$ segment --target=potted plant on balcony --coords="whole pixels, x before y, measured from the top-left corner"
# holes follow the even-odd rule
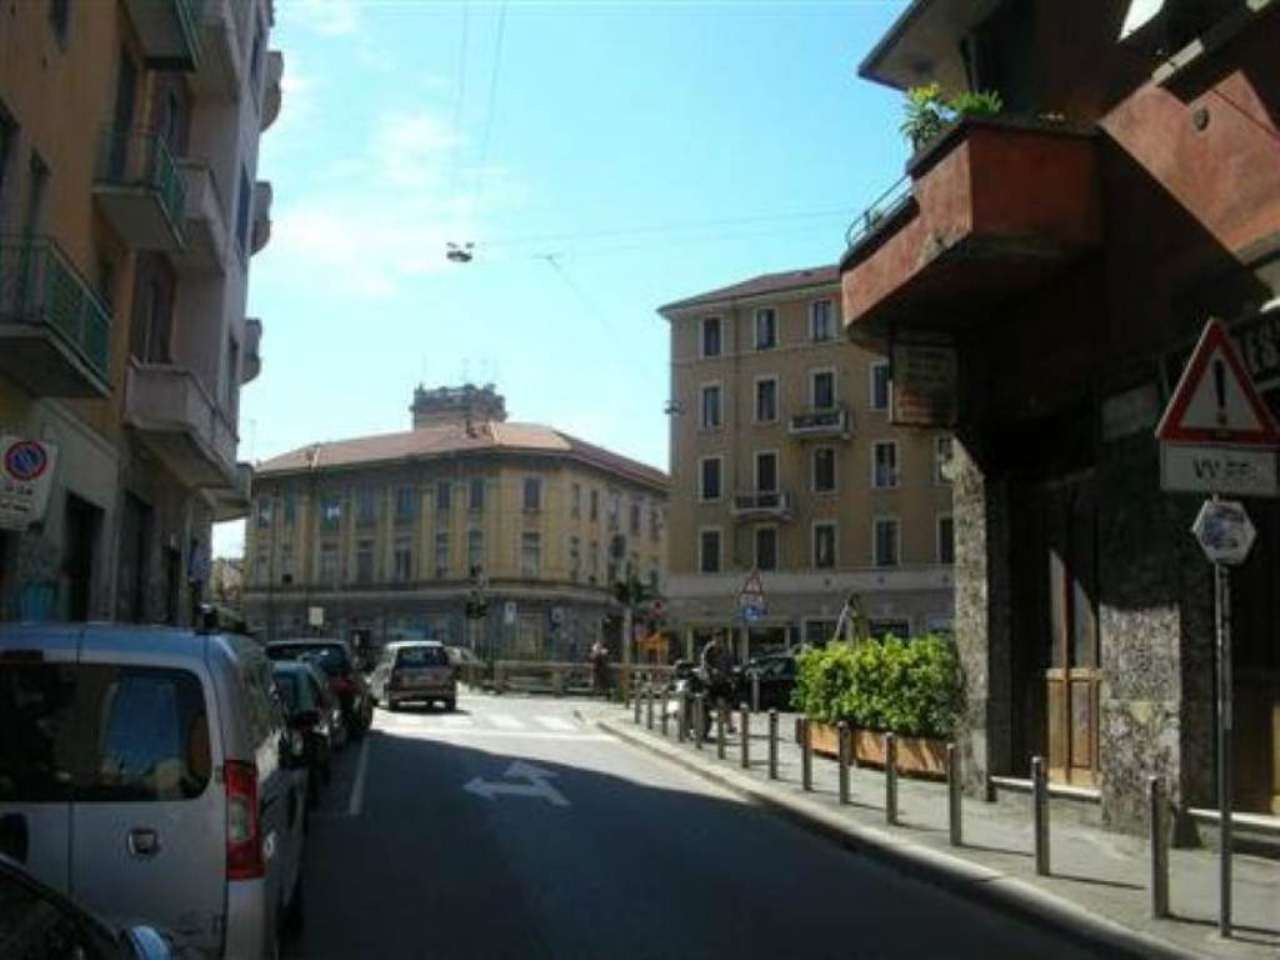
[[[966,91],[950,96],[944,94],[940,85],[935,83],[909,88],[904,106],[904,120],[899,129],[917,153],[965,116],[997,115],[1003,108],[1001,97],[997,91]]]
[[[883,765],[883,734],[892,731],[898,738],[898,769],[902,772],[941,777],[945,771],[946,740],[951,736],[963,701],[962,675],[953,640],[937,635],[927,635],[908,640],[891,637],[854,643],[837,643],[801,654],[793,704],[809,717],[810,743],[818,754],[838,755],[837,722],[849,723],[856,760],[871,765]]]

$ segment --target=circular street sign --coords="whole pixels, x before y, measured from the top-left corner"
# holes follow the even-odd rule
[[[21,440],[10,445],[4,454],[4,467],[18,481],[29,482],[36,479],[45,472],[48,466],[48,457],[43,446],[35,441]]]
[[[1206,500],[1191,528],[1209,561],[1236,566],[1245,560],[1256,537],[1256,531],[1242,504],[1238,501]]]

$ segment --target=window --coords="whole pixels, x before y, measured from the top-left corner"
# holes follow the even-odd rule
[[[293,582],[295,575],[293,544],[288,543],[281,544],[281,562],[280,566],[281,576],[281,583],[287,585]]]
[[[246,169],[242,166],[240,173],[239,190],[237,201],[236,235],[242,259],[248,256],[248,238],[251,198],[251,186]]]
[[[240,346],[234,337],[228,337],[226,373],[223,382],[223,406],[233,424],[238,421],[238,394],[240,363]]]
[[[937,520],[937,561],[942,564],[954,564],[954,523],[951,515],[940,515]]]
[[[254,582],[259,585],[267,585],[270,581],[270,555],[269,548],[265,546],[261,546],[257,548],[254,565]]]
[[[877,518],[874,523],[874,544],[873,561],[875,566],[882,567],[899,565],[899,524],[896,518]]]
[[[704,574],[713,574],[720,572],[721,562],[721,542],[719,529],[708,529],[700,531],[699,538],[699,571]]]
[[[393,577],[396,582],[405,583],[413,581],[413,560],[412,539],[406,536],[402,536],[395,539],[393,557]]]
[[[541,509],[542,489],[541,478],[533,477],[526,477],[523,483],[523,510],[528,511],[537,511]]]
[[[778,406],[777,402],[778,384],[776,377],[775,378],[758,379],[755,384],[755,420],[759,423],[767,423],[776,421],[778,417]]]
[[[889,408],[891,383],[890,378],[890,367],[888,361],[880,360],[872,363],[870,369],[870,405],[873,410],[883,411]]]
[[[811,646],[823,646],[834,639],[837,621],[831,620],[817,619],[813,620],[805,620],[803,624],[803,634],[805,644]]]
[[[813,302],[810,307],[810,331],[813,341],[827,341],[834,338],[834,319],[833,302],[829,298]]]
[[[755,531],[755,567],[760,570],[769,571],[778,569],[778,532],[776,527],[757,527]]]
[[[6,217],[7,209],[5,203],[10,159],[13,154],[17,138],[17,125],[1,102],[0,104],[0,218]],[[8,229],[4,220],[0,219],[0,232]]]
[[[369,527],[375,524],[377,516],[377,510],[376,493],[373,487],[363,486],[357,489],[356,498],[357,524],[361,527]]]
[[[257,501],[256,520],[256,525],[258,529],[269,529],[272,525],[274,510],[274,503],[273,498],[269,495],[264,495],[259,497]]]
[[[820,522],[813,525],[813,564],[816,569],[833,569],[836,565],[837,526],[832,522]]]
[[[835,492],[836,487],[836,453],[833,447],[816,447],[813,452],[813,491],[819,493]]]
[[[777,454],[773,452],[761,452],[756,454],[755,460],[756,472],[756,492],[768,493],[777,491],[778,485]]]
[[[326,496],[321,500],[320,523],[323,530],[335,530],[340,526],[342,511],[341,500],[335,496]]]
[[[416,502],[417,492],[415,487],[407,485],[397,487],[395,495],[395,519],[397,524],[407,524],[413,521],[416,511]]]
[[[701,388],[701,402],[700,421],[702,429],[718,429],[722,424],[721,395],[721,387],[717,385],[706,385]]]
[[[641,522],[642,506],[639,501],[633,499],[630,505],[630,531],[632,536],[639,536],[641,532]]]
[[[600,556],[599,543],[593,540],[590,545],[589,562],[590,579],[593,583],[598,576],[600,563]]]
[[[576,582],[579,579],[581,571],[581,545],[580,538],[576,536],[571,536],[569,542],[569,571],[570,579]]]
[[[339,557],[337,544],[331,542],[322,544],[320,550],[319,577],[321,582],[327,584],[337,583],[339,573]]]
[[[827,370],[825,371],[816,371],[811,374],[811,404],[816,409],[825,410],[834,408],[836,404],[835,385],[835,376],[834,371]]]
[[[283,525],[287,528],[293,528],[296,522],[296,494],[291,490],[287,490],[283,495],[282,499],[283,509]]]
[[[897,487],[900,480],[897,467],[897,446],[895,441],[879,441],[874,444],[873,457],[872,486],[876,488],[890,488]]]
[[[595,489],[590,490],[589,505],[589,520],[592,522],[598,522],[599,516],[599,491]]]
[[[436,508],[438,512],[447,513],[451,508],[451,485],[449,481],[442,480],[437,483],[436,488]]]
[[[474,576],[478,572],[482,572],[485,564],[484,535],[482,530],[473,528],[467,532],[467,557],[468,571]]]
[[[60,44],[65,48],[69,38],[70,14],[70,0],[50,0],[49,7],[49,18],[55,36]]]
[[[707,317],[702,320],[701,339],[701,357],[706,358],[720,357],[722,350],[722,326],[720,317]]]
[[[650,509],[650,538],[652,542],[657,543],[661,540],[662,517],[661,508],[654,504]]]
[[[471,512],[481,512],[484,510],[485,496],[485,482],[483,478],[473,478],[469,481],[468,488],[468,505]]]
[[[435,536],[435,578],[443,578],[447,576],[450,568],[450,551],[449,534],[445,532],[438,532]]]
[[[356,557],[356,583],[361,584],[371,584],[374,579],[374,541],[370,539],[363,539],[357,542]]]
[[[935,437],[934,452],[934,483],[939,484],[948,484],[950,480],[950,470],[953,453],[953,438],[949,435]]]
[[[580,483],[574,482],[571,487],[571,491],[570,512],[571,516],[576,518],[580,516],[581,508],[582,489]]]
[[[521,550],[520,561],[521,575],[526,578],[535,578],[540,575],[541,553],[541,535],[537,532],[524,532],[521,536]]]
[[[158,363],[170,363],[170,336],[172,324],[174,280],[167,267],[152,254],[139,254],[135,271],[136,281],[132,323],[130,333],[130,350],[133,356],[145,362]]]
[[[760,350],[772,349],[777,346],[777,322],[776,311],[772,308],[763,308],[755,310],[755,349]]]
[[[618,530],[619,526],[621,499],[621,495],[616,491],[609,491],[607,523],[608,522],[608,530],[614,531]]]
[[[901,639],[909,639],[911,631],[909,620],[898,620],[878,619],[869,621],[868,628],[869,635],[873,638],[881,641],[890,636]]]

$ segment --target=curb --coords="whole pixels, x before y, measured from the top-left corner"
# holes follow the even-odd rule
[[[663,741],[631,732],[615,722],[596,718],[594,725],[626,743],[645,750],[848,848],[966,897],[1047,924],[1067,938],[1128,956],[1161,960],[1199,960],[1203,955],[1099,916],[1073,902],[1020,879],[908,840],[886,830],[853,822],[819,803],[788,795],[734,769],[696,760]],[[584,723],[593,722],[575,709],[574,714]]]

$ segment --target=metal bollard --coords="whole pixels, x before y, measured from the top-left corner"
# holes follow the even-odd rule
[[[839,785],[839,802],[843,805],[847,805],[850,800],[850,778],[849,761],[851,750],[851,742],[849,724],[845,721],[840,721],[837,726],[838,734],[838,763]]]
[[[750,719],[750,712],[747,704],[743,703],[740,707],[740,766],[744,769],[750,769],[750,759],[749,755],[750,747],[749,733]]]
[[[1033,804],[1033,815],[1036,871],[1038,875],[1049,876],[1050,869],[1048,787],[1043,759],[1037,756],[1032,758]]]
[[[691,707],[690,700],[687,691],[681,691],[679,699],[679,703],[677,721],[677,740],[681,743],[687,742],[689,735],[689,719]]]
[[[652,686],[650,685],[646,687],[646,725],[648,730],[652,731],[654,728],[654,692]]]
[[[726,735],[725,708],[722,702],[715,705],[716,721],[717,755],[718,759],[725,760],[726,752]]]
[[[946,769],[948,792],[948,808],[951,846],[963,846],[962,829],[962,774],[960,757],[956,745],[950,742],[947,746]]]
[[[1169,912],[1169,852],[1166,825],[1167,807],[1163,782],[1158,776],[1151,776],[1148,781],[1150,813],[1151,878],[1152,916],[1156,918],[1167,917]]]
[[[751,676],[751,710],[757,712],[760,710],[760,676],[758,671],[752,671]]]
[[[801,734],[802,786],[805,791],[812,791],[812,749],[810,733],[810,722],[807,717],[800,720]]]
[[[670,697],[670,691],[664,688],[662,692],[662,699],[660,721],[662,735],[664,739],[668,737],[669,733],[669,719]]]
[[[778,714],[776,709],[771,709],[769,713],[768,762],[768,778],[775,781],[778,777]]]
[[[898,790],[896,765],[897,757],[897,744],[895,735],[891,732],[884,735],[886,801],[886,822],[893,825],[898,823]]]
[[[697,694],[695,697],[694,716],[693,721],[695,725],[694,736],[695,747],[700,750],[703,749],[705,734],[705,699],[703,694]]]
[[[641,698],[638,691],[630,690],[627,695],[633,700],[634,706],[634,724],[639,725],[641,721]]]

